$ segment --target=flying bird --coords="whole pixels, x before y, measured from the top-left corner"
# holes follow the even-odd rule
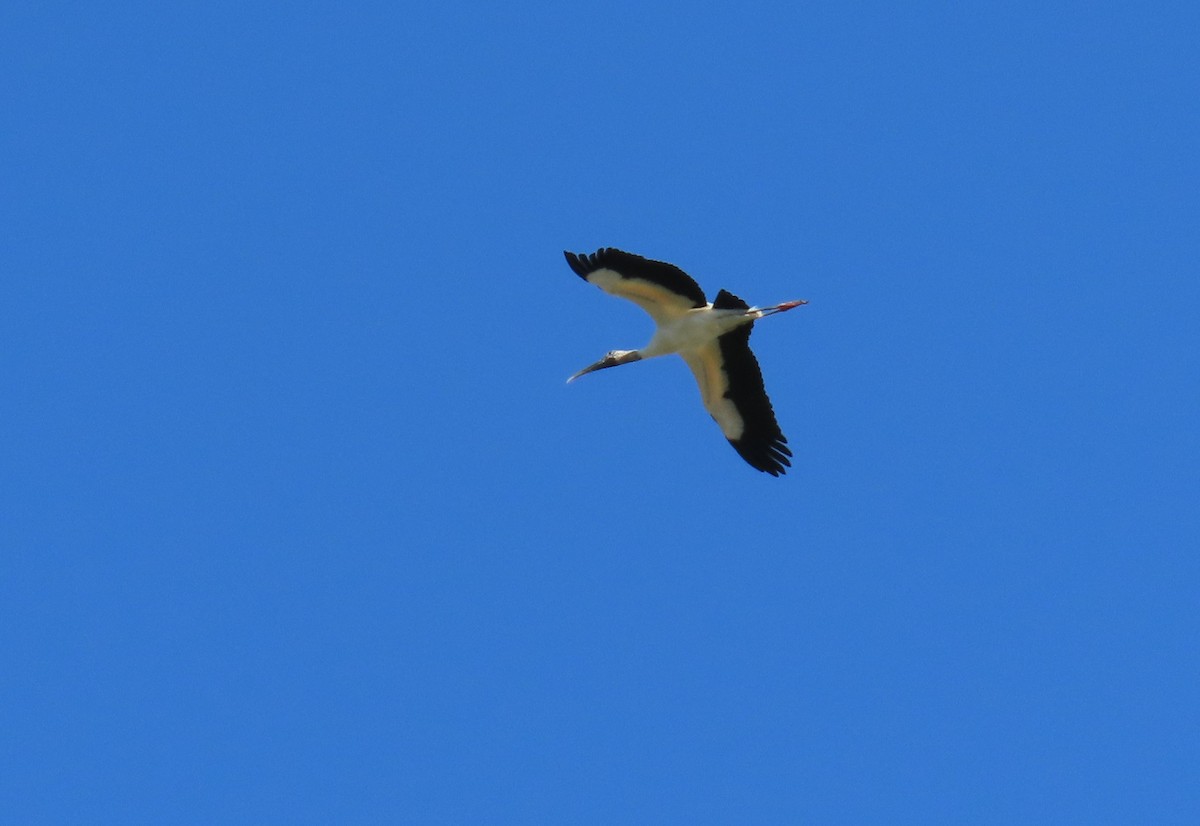
[[[750,307],[742,299],[722,289],[710,304],[699,284],[678,267],[612,248],[603,248],[592,254],[563,253],[571,269],[586,281],[613,295],[631,300],[649,314],[658,326],[648,345],[639,350],[615,350],[569,378],[568,383],[593,371],[677,352],[695,375],[704,405],[734,449],[752,466],[775,477],[785,473],[792,455],[767,397],[759,365],[748,344],[754,321],[808,303],[801,299],[763,308]]]

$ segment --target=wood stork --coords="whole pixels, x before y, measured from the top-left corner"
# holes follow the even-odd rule
[[[792,455],[767,397],[759,365],[748,344],[753,323],[758,319],[806,304],[802,299],[763,308],[750,307],[742,299],[722,289],[710,304],[700,286],[677,266],[611,248],[602,248],[592,255],[564,252],[568,264],[581,278],[611,294],[633,301],[651,316],[658,326],[648,345],[640,350],[615,350],[569,378],[568,383],[592,371],[677,352],[696,376],[704,405],[735,450],[755,469],[777,476],[785,473]]]

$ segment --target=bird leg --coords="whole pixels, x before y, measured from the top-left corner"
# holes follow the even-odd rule
[[[787,311],[794,308],[807,304],[807,300],[795,300],[768,307],[757,310],[760,318],[770,315]]]

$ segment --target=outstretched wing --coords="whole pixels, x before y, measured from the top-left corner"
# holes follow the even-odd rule
[[[703,291],[695,281],[678,267],[612,248],[602,248],[592,255],[564,252],[567,262],[580,277],[613,295],[631,300],[643,309],[658,323],[669,320],[691,309],[706,306],[707,301]]]
[[[747,324],[723,335],[702,347],[680,353],[696,377],[704,405],[733,447],[749,464],[759,470],[776,476],[786,473],[792,454],[777,422],[764,385],[760,367],[749,346],[752,324]],[[749,305],[722,289],[713,305],[717,309],[746,309]]]

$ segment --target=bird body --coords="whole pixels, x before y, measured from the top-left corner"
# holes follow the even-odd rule
[[[754,321],[807,303],[797,300],[763,308],[753,307],[722,289],[711,304],[697,283],[676,266],[606,247],[589,256],[565,252],[568,264],[580,277],[609,293],[630,300],[642,307],[656,322],[656,331],[648,344],[640,350],[613,350],[600,360],[570,377],[568,383],[590,372],[653,357],[678,353],[695,375],[705,407],[736,451],[755,468],[775,476],[785,473],[792,454],[777,423],[761,377],[759,366],[747,343]]]
[[[694,351],[711,343],[717,338],[745,324],[752,323],[753,319],[740,310],[716,309],[710,304],[704,307],[689,309],[660,321],[649,343],[639,351],[643,358]]]

